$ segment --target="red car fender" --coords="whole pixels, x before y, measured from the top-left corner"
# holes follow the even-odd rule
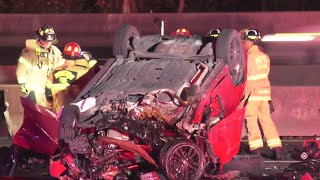
[[[210,129],[208,133],[208,139],[215,156],[219,158],[219,162],[222,164],[225,164],[229,162],[238,152],[240,148],[240,142],[243,123],[244,116],[245,112],[245,107],[235,111],[230,115],[219,122]]]
[[[210,85],[210,86],[203,96],[197,108],[195,116],[193,120],[194,123],[201,123],[204,110],[205,106],[209,107],[211,110],[210,118],[214,118],[220,115],[222,119],[209,130],[208,135],[209,144],[211,145],[211,149],[214,153],[214,155],[220,159],[220,163],[225,164],[229,162],[238,152],[240,147],[241,134],[242,130],[245,112],[245,108],[238,110],[237,108],[243,97],[244,89],[244,83],[238,86],[234,86],[228,72],[229,72],[226,65],[222,72],[216,77],[216,81]],[[221,103],[224,109],[222,110],[216,97],[219,95],[221,98]]]
[[[36,104],[30,100],[26,98],[21,97],[21,102],[24,109],[24,118],[23,123],[21,127],[18,131],[13,138],[13,143],[24,148],[32,150],[36,152],[41,153],[48,155],[53,155],[58,145],[58,136],[59,122],[56,118],[56,114],[45,108],[41,106]]]
[[[225,66],[222,71],[218,74],[213,83],[211,83],[209,88],[206,91],[201,97],[200,101],[197,107],[194,115],[192,121],[191,119],[191,124],[197,124],[201,123],[202,118],[205,106],[209,106],[210,104],[210,94],[213,89],[218,85],[220,81],[218,81],[222,79],[226,76],[225,71],[228,68]]]
[[[217,104],[216,99],[217,95],[221,96],[223,107],[224,105],[224,110],[223,115],[226,116],[230,115],[236,108],[239,104],[242,98],[243,98],[244,90],[244,83],[241,84],[237,86],[234,85],[230,77],[228,67],[224,66],[222,70],[217,76],[214,81],[207,90],[201,97],[199,105],[198,105],[194,116],[192,120],[192,124],[197,124],[201,123],[202,118],[205,106],[209,106],[212,110],[216,111],[218,110],[213,108],[217,107],[216,102]],[[219,86],[219,88],[216,87]]]

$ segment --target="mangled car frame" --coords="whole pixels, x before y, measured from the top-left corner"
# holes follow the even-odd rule
[[[113,49],[116,58],[108,60],[101,70],[93,77],[74,102],[63,109],[59,121],[53,120],[59,132],[49,131],[45,135],[49,136],[50,145],[44,147],[39,151],[52,155],[50,172],[52,176],[76,179],[112,179],[116,177],[131,177],[136,176],[142,179],[155,176],[168,179],[199,179],[222,168],[223,164],[227,163],[239,152],[241,131],[244,117],[244,110],[242,106],[246,67],[240,40],[237,31],[230,29],[223,30],[216,41],[204,36],[193,35],[189,37],[181,36],[152,35],[140,36],[136,28],[130,25],[125,25],[116,32]],[[37,122],[38,127],[45,123]],[[50,113],[41,112],[49,117]],[[51,128],[47,126],[41,129]]]

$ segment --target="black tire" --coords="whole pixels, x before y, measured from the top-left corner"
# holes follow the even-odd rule
[[[163,147],[164,149],[161,151],[159,159],[160,159],[160,166],[163,171],[169,179],[173,180],[182,179],[188,179],[197,180],[202,177],[205,170],[205,166],[206,162],[204,154],[200,147],[194,143],[188,140],[179,140],[168,144]]]
[[[241,43],[241,40],[239,36],[237,31],[232,29],[226,29],[221,31],[218,38],[216,48],[216,59],[221,61],[221,60],[226,64],[228,65],[230,74],[233,82],[235,85],[239,85],[242,81],[244,76],[244,70],[245,64],[244,55]]]
[[[139,33],[136,27],[131,25],[126,24],[122,26],[115,32],[113,43],[113,55],[116,56],[122,55],[125,58],[127,58],[130,50],[130,47],[132,47],[131,40],[132,42],[133,37],[138,36],[139,38]]]
[[[114,180],[128,180],[129,179],[127,174],[125,173],[120,173],[116,175],[113,179]]]

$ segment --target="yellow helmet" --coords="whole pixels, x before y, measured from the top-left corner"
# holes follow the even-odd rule
[[[240,38],[243,40],[248,40],[256,42],[261,40],[261,35],[259,31],[255,29],[242,29],[240,32]]]
[[[217,29],[213,29],[209,31],[209,36],[212,37],[217,38],[221,32],[221,29],[219,28],[215,28]]]
[[[52,42],[52,44],[58,43],[56,42],[58,41],[54,30],[53,27],[52,27],[48,25],[45,25],[39,28],[39,29],[35,31],[35,35],[38,40],[40,40]]]

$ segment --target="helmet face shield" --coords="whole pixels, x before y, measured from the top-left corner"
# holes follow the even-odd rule
[[[55,41],[56,40],[56,36],[51,34],[46,35],[46,38],[44,38],[48,41]]]

